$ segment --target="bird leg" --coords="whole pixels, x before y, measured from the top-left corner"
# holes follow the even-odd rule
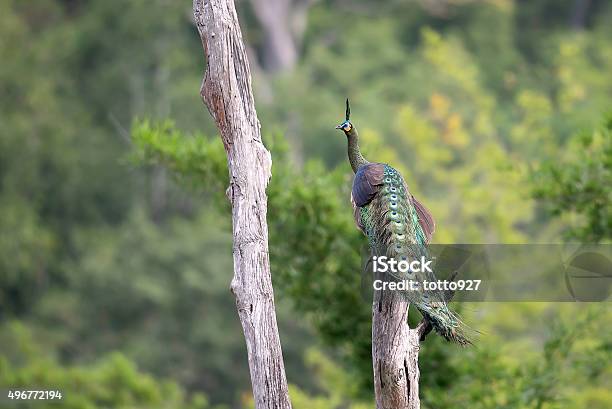
[[[419,342],[423,342],[428,334],[432,331],[433,327],[429,321],[429,320],[423,318],[419,324],[418,325],[416,329],[418,331],[419,337]]]

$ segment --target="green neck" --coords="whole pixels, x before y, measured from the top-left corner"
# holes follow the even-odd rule
[[[370,163],[363,156],[360,151],[358,143],[358,134],[355,128],[353,126],[350,131],[345,133],[348,139],[348,155],[350,164],[352,169],[355,174],[360,166]]]

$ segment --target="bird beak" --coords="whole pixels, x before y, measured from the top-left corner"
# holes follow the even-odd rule
[[[338,125],[334,128],[337,129],[342,129],[342,124]]]

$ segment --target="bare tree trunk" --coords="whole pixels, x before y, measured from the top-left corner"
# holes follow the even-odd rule
[[[409,306],[402,295],[395,291],[386,291],[375,294],[375,301],[373,305],[372,338],[372,348],[376,409],[420,409],[419,392],[419,369],[418,365],[419,343],[422,327],[420,326],[416,329],[410,329],[407,322]]]
[[[262,65],[265,70],[273,72],[282,70],[293,67],[297,59],[297,47],[291,31],[291,20],[290,16],[292,3],[291,0],[251,0],[254,13],[261,25],[265,35],[263,48]]]
[[[251,0],[253,11],[264,33],[265,39],[262,51],[262,65],[265,70],[271,72],[283,71],[293,68],[297,61],[299,50],[306,24],[308,10],[315,0]]]
[[[570,18],[570,24],[575,30],[579,30],[584,29],[591,4],[591,0],[574,0],[574,6]]]
[[[236,303],[246,342],[251,379],[256,409],[271,408],[280,409],[291,408],[277,325],[269,262],[267,221],[267,198],[265,190],[271,176],[271,156],[261,141],[260,126],[256,113],[251,87],[251,76],[246,52],[233,0],[194,0],[193,4],[195,21],[201,38],[207,61],[207,68],[200,91],[202,97],[217,125],[227,154],[230,179],[227,195],[232,205],[234,276],[231,283],[231,289],[236,298]]]

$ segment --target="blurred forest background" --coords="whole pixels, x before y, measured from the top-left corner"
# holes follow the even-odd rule
[[[437,219],[436,243],[556,243],[564,240],[610,243],[612,188],[612,3],[605,0],[389,0],[240,0],[236,4],[251,58],[257,107],[266,144],[272,150],[274,165],[269,194],[270,249],[281,340],[295,409],[371,408],[370,307],[360,296],[360,250],[365,241],[353,226],[349,201],[350,170],[345,157],[345,137],[333,127],[343,119],[345,97],[351,97],[353,122],[359,129],[366,157],[394,164]],[[224,193],[227,182],[225,155],[213,123],[198,95],[205,62],[188,1],[154,0],[40,0],[36,2],[0,0],[0,389],[13,386],[59,388],[66,398],[60,403],[32,402],[34,408],[251,408],[252,402],[244,342],[229,285],[232,274],[230,213]],[[470,325],[483,333],[473,349],[460,349],[432,336],[421,346],[421,402],[425,408],[609,408],[612,401],[612,314],[608,304],[494,303],[459,306]]]

